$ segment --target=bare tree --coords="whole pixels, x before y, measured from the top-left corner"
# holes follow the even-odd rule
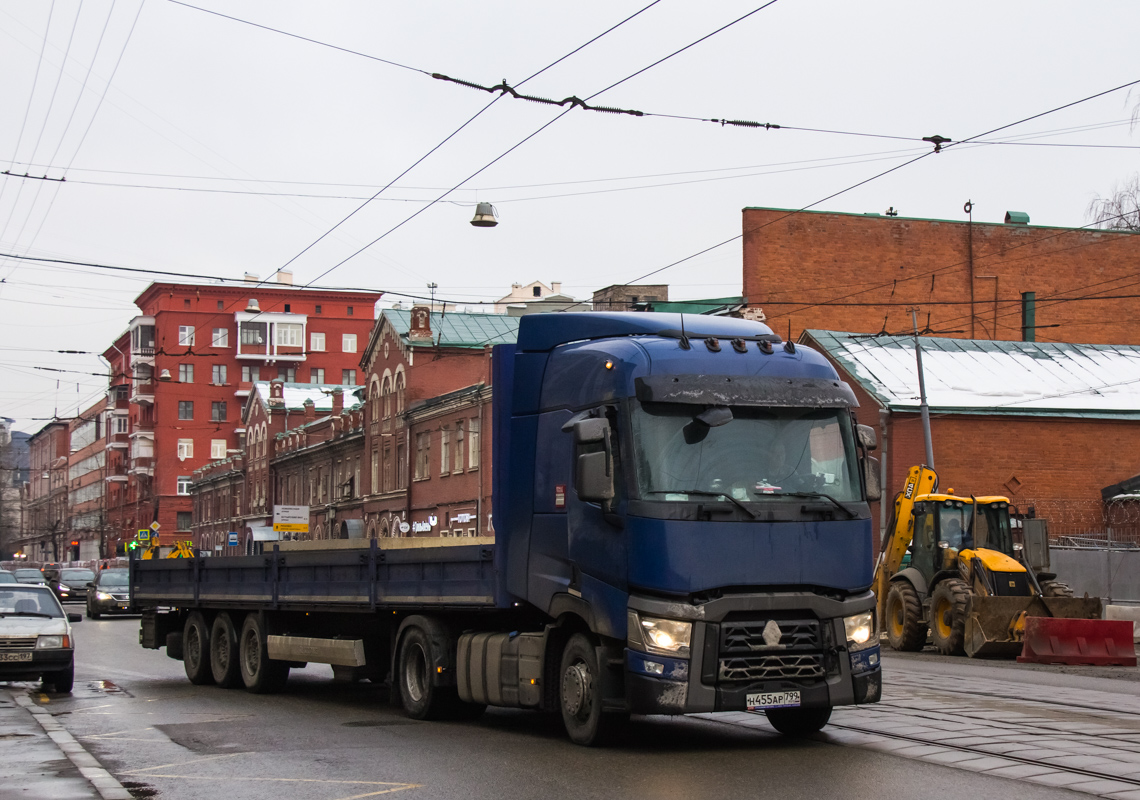
[[[1097,227],[1113,230],[1140,231],[1140,174],[1133,174],[1131,177],[1115,184],[1110,194],[1104,197],[1095,194],[1086,209],[1086,218]],[[1131,111],[1131,128],[1134,132],[1140,123],[1140,93]],[[1125,101],[1126,105],[1133,103],[1133,93],[1131,89]]]

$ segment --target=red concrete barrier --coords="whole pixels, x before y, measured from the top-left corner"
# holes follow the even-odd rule
[[[1026,621],[1023,650],[1017,661],[1023,663],[1110,666],[1138,666],[1133,640],[1132,622],[1124,620],[1099,620],[1041,617],[1027,617]]]

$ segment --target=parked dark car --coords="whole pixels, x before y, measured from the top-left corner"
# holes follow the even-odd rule
[[[33,568],[19,568],[14,571],[14,575],[18,583],[34,585],[45,585],[45,581],[42,573],[39,569]]]
[[[95,580],[95,573],[89,569],[70,568],[61,570],[57,578],[49,582],[49,584],[61,602],[80,601],[84,598],[87,584]]]
[[[12,572],[5,570],[0,570],[0,584],[7,584],[18,583],[15,576]]]
[[[0,681],[42,680],[46,684],[53,685],[56,692],[69,693],[72,689],[74,674],[74,655],[72,634],[70,623],[79,621],[83,618],[77,613],[66,614],[52,591],[44,585],[22,585],[4,584],[0,589]]]
[[[98,619],[102,614],[123,613],[130,613],[129,574],[128,569],[105,569],[96,576],[95,580],[87,584],[86,593],[86,613],[89,618]]]

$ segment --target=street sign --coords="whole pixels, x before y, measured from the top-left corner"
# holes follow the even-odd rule
[[[155,521],[150,524],[150,529],[157,532],[160,528],[161,527],[159,523],[160,522]]]
[[[309,529],[309,506],[274,505],[273,520],[273,531],[278,532],[292,532],[307,533]]]
[[[238,545],[238,532],[228,532],[228,543],[230,546],[234,546]]]
[[[146,542],[150,541],[151,531],[148,527],[148,529],[138,529],[138,539],[141,541]]]

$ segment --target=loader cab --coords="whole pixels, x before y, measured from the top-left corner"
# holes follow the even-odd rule
[[[1010,518],[1010,504],[1007,498],[999,496],[973,498],[975,507],[973,536],[975,548],[984,548],[996,551],[1015,558],[1019,558],[1014,548]]]
[[[947,494],[933,494],[920,497],[914,504],[914,534],[912,542],[910,566],[919,570],[929,582],[938,571],[955,568],[957,552],[974,546],[971,526],[972,502],[970,498]],[[1008,531],[1008,513],[1006,517]]]

